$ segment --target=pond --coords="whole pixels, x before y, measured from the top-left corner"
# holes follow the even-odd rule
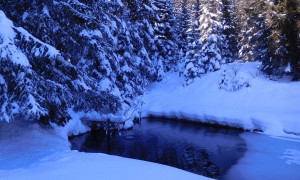
[[[107,138],[104,131],[96,131],[70,138],[72,149],[85,152],[97,152],[137,159],[159,163],[178,168],[194,173],[215,178],[222,178],[227,172],[244,154],[247,148],[244,140],[239,136],[242,131],[231,129],[223,129],[211,127],[205,127],[200,125],[185,123],[155,119],[143,119],[140,123],[135,125],[133,129],[114,134],[111,138]]]
[[[300,137],[293,136],[292,138],[282,137],[273,137],[257,133],[245,132],[239,130],[224,128],[209,127],[198,124],[194,124],[183,122],[172,121],[164,119],[155,118],[153,119],[144,119],[130,130],[114,134],[108,139],[104,131],[96,131],[70,138],[72,149],[84,152],[88,152],[103,153],[158,163],[182,169],[197,174],[219,179],[239,179],[247,180],[260,179],[269,180],[280,179],[300,180]]]

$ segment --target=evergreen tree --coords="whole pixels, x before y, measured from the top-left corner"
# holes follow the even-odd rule
[[[282,75],[284,73],[293,73],[294,79],[298,79],[299,73],[299,29],[297,25],[300,21],[300,17],[299,2],[292,0],[290,1],[279,1],[272,3],[268,3],[268,11],[265,12],[266,20],[266,24],[269,28],[270,33],[267,39],[269,44],[269,49],[268,49],[270,53],[269,57],[263,60],[262,70],[268,74],[278,75]]]
[[[154,29],[155,37],[155,42],[157,46],[158,54],[158,61],[156,64],[158,70],[156,71],[161,71],[161,65],[163,65],[163,71],[168,71],[176,69],[177,65],[178,49],[177,43],[176,30],[175,26],[176,24],[175,20],[176,20],[174,13],[174,8],[173,4],[171,0],[154,0],[154,4],[157,9],[156,12],[158,16],[156,20]]]
[[[235,12],[235,6],[233,1],[231,0],[222,0],[223,7],[222,10],[222,21],[223,33],[222,31],[223,39],[223,43],[222,54],[223,58],[226,63],[232,62],[238,59],[238,44],[237,39],[238,35],[237,30],[237,20]]]
[[[188,41],[187,51],[184,58],[184,67],[183,74],[186,80],[185,85],[187,85],[191,84],[194,80],[196,78],[201,77],[199,76],[205,72],[201,72],[199,65],[200,62],[199,61],[202,56],[201,48],[202,42],[200,39],[200,30],[199,25],[200,11],[200,0],[197,0],[191,4],[192,9],[191,14],[189,21],[189,28],[186,33],[187,33],[187,43]]]
[[[260,61],[268,55],[268,50],[267,52],[268,45],[266,39],[268,35],[267,29],[265,25],[265,17],[263,14],[267,9],[266,5],[267,5],[264,1],[258,0],[250,0],[248,1],[238,1],[236,6],[238,10],[237,12],[238,20],[239,27],[238,28],[240,32],[238,36],[239,42],[239,59],[246,61],[256,61],[254,60]]]
[[[192,10],[189,22],[189,28],[187,32],[188,37],[188,42],[191,43],[194,41],[197,41],[200,37],[200,26],[199,22],[200,16],[200,0],[196,0],[193,4],[192,2],[191,8]]]
[[[200,75],[210,71],[214,71],[220,69],[220,64],[222,60],[222,46],[223,48],[222,25],[221,21],[222,15],[222,5],[221,1],[202,1],[200,5],[200,1],[196,1],[194,5],[193,14],[197,19],[196,20],[192,19],[191,24],[189,31],[189,50],[187,53],[185,63],[185,69],[184,74],[186,78],[186,84],[190,84],[196,78],[202,76]],[[196,24],[199,27],[195,27]]]
[[[285,24],[285,28],[283,31],[287,34],[288,50],[289,54],[288,55],[290,61],[291,69],[292,72],[294,77],[294,81],[300,79],[300,2],[297,0],[290,0],[288,1],[286,0],[286,10],[287,12],[286,17],[284,23]]]
[[[269,27],[268,31],[269,31],[268,35],[265,40],[268,44],[268,49],[269,55],[263,58],[262,61],[262,70],[268,74],[273,74],[280,75],[284,72],[283,68],[287,66],[288,59],[287,54],[288,53],[287,49],[287,45],[286,36],[283,31],[281,24],[283,20],[281,16],[283,12],[279,12],[274,9],[274,8],[279,7],[279,8],[283,10],[281,6],[285,5],[282,3],[276,5],[272,4],[268,4],[268,8],[266,12],[264,13],[265,19],[265,25]]]
[[[196,40],[196,41],[189,43],[188,46],[189,51],[186,54],[184,68],[185,66],[184,70],[185,84],[183,85],[188,85],[194,82],[194,79],[198,78],[203,74],[205,73],[202,60],[203,56],[204,56],[201,50],[202,45],[202,41],[200,40]]]
[[[182,52],[182,55],[183,55],[187,52],[188,40],[188,35],[189,25],[190,15],[191,15],[189,11],[188,1],[186,0],[180,0],[179,5],[179,7],[177,11],[177,26],[176,24],[178,35],[179,48]],[[185,58],[182,56],[181,57],[180,59]]]
[[[222,27],[221,20],[222,14],[221,10],[222,6],[222,2],[220,0],[216,1],[210,0],[208,1],[202,1],[200,7],[200,12],[201,12],[199,20],[200,28],[200,39],[203,43],[201,50],[203,53],[202,62],[204,71],[206,72],[213,71],[220,69],[220,64],[225,62],[223,61],[222,63],[222,45],[223,47],[222,40],[223,42],[222,35]]]

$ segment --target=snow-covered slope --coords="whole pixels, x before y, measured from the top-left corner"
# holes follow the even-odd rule
[[[260,73],[258,68],[261,64],[255,61],[250,63],[235,63],[224,66],[221,70],[205,75],[190,85],[185,87],[182,86],[184,79],[175,74],[169,74],[163,81],[154,84],[149,88],[149,92],[145,96],[145,103],[146,101],[144,116],[154,115],[181,118],[196,121],[242,128],[246,130],[260,130],[267,134],[277,135],[300,134],[300,111],[299,107],[300,99],[300,83],[282,79],[278,81],[271,81]]]

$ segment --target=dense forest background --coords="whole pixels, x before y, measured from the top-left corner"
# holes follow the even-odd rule
[[[143,94],[149,83],[162,80],[166,72],[176,72],[185,77],[185,85],[191,84],[195,78],[199,78],[205,73],[218,70],[222,64],[238,61],[262,61],[261,71],[268,75],[276,76],[291,75],[294,81],[300,79],[300,0],[141,0],[63,0],[59,1],[49,0],[22,0],[16,1],[0,0],[0,58],[0,120],[8,121],[18,118],[36,120],[46,124],[53,122],[62,125],[70,119],[67,110],[72,107],[75,111],[89,111],[94,110],[103,114],[110,113],[124,115],[127,108],[137,106],[136,97]],[[29,63],[18,63],[19,58],[25,58]],[[15,32],[8,37],[7,32]]]

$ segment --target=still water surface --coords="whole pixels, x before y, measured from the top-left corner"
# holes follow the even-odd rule
[[[175,167],[194,173],[215,178],[222,178],[232,166],[236,164],[239,159],[243,156],[246,150],[246,144],[240,136],[241,132],[237,130],[206,127],[198,125],[155,119],[143,119],[140,124],[136,124],[133,129],[115,134],[108,140],[104,133],[100,131],[96,131],[70,138],[73,150],[77,150],[85,152],[97,152],[154,162]]]

